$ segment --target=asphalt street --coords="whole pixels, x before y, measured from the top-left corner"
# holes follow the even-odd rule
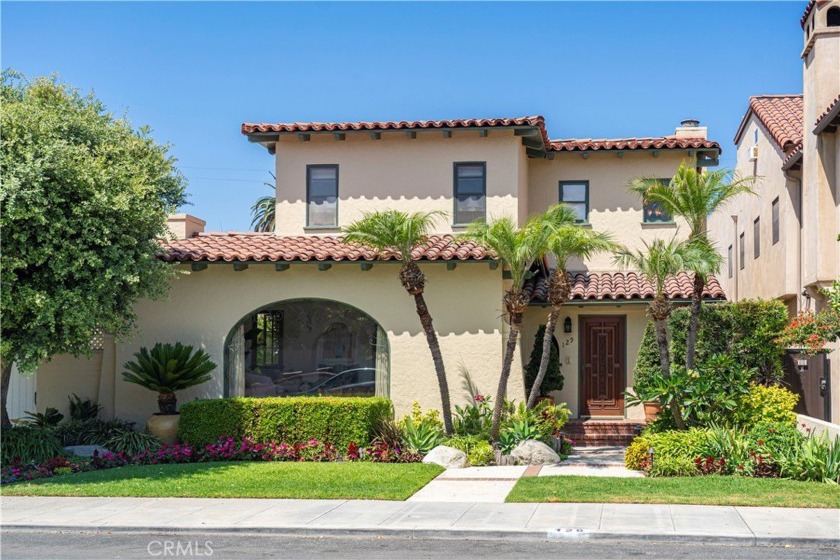
[[[837,558],[840,552],[837,548],[795,547],[765,547],[660,543],[587,542],[523,542],[499,540],[476,540],[330,537],[326,538],[303,538],[259,535],[99,533],[58,532],[37,532],[4,529],[0,535],[0,554],[4,560],[43,559],[125,559],[176,558],[231,559],[237,558],[326,559],[411,559],[534,558],[598,560],[641,558],[706,560],[725,559],[763,560],[780,559],[802,560]]]

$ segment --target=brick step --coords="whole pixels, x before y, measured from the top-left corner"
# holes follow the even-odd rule
[[[578,445],[583,446],[626,446],[630,444],[640,429],[644,424],[638,422],[599,420],[571,420],[564,426],[563,433]]]

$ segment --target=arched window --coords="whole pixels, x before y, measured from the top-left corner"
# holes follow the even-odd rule
[[[836,27],[840,26],[840,7],[836,6],[830,8],[827,12],[826,16],[827,26],[830,27]]]
[[[269,396],[318,395],[389,396],[389,347],[386,334],[376,321],[356,308],[336,301],[311,299],[285,301],[256,310],[237,323],[227,338],[225,368],[225,396],[265,397]]]

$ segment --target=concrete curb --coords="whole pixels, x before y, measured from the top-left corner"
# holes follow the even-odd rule
[[[297,537],[361,537],[457,539],[483,540],[550,541],[644,542],[649,543],[659,542],[693,544],[726,544],[746,546],[814,546],[840,548],[840,538],[802,537],[764,537],[729,535],[652,533],[647,534],[598,531],[579,529],[562,529],[526,531],[508,530],[460,529],[356,528],[273,527],[267,528],[135,526],[105,526],[95,527],[76,525],[21,525],[3,525],[3,531],[38,532],[71,532],[100,534],[119,533],[164,534],[195,534],[253,536],[267,535]]]

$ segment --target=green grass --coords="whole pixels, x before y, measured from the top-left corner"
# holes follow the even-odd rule
[[[730,476],[682,477],[668,478],[621,478],[566,476],[522,477],[507,498],[507,502],[558,502],[581,503],[585,502],[681,504],[836,508],[840,507],[840,486],[831,484],[780,479],[761,479]]]
[[[72,474],[6,485],[2,489],[3,495],[123,497],[176,497],[354,499],[404,500],[424,486],[444,469],[436,465],[424,464],[391,464],[352,462],[330,463],[244,462],[217,462],[123,467],[113,469]]]

